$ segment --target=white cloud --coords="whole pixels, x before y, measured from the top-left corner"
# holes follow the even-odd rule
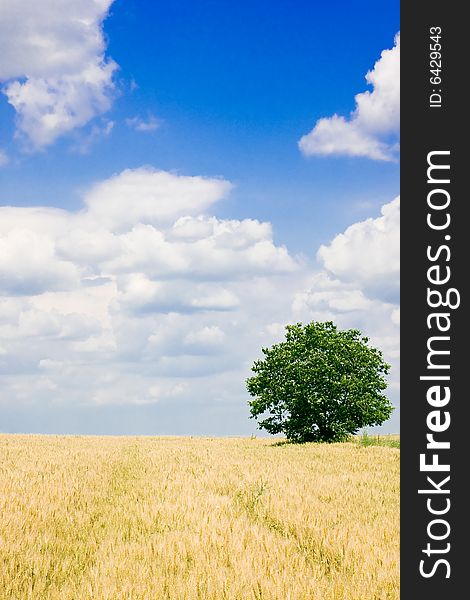
[[[370,284],[375,280],[382,282],[379,264],[359,265],[364,258],[362,243],[384,260],[382,268],[392,280],[397,274],[388,261],[392,254],[398,220],[397,200],[384,207],[382,216],[353,225],[319,251],[320,270],[290,255],[287,249],[274,243],[271,225],[253,219],[229,220],[210,215],[231,187],[225,180],[177,175],[148,168],[124,171],[94,186],[85,196],[82,210],[72,212],[45,207],[26,208],[0,207],[0,348],[0,368],[5,376],[0,386],[0,396],[12,402],[51,402],[78,405],[142,404],[197,407],[215,410],[247,403],[244,381],[261,348],[282,339],[286,322],[332,319],[342,327],[357,327],[373,336],[373,340],[397,366],[399,312],[397,304],[386,298],[384,289]]]
[[[384,297],[397,297],[399,285],[400,253],[400,198],[398,197],[391,202],[383,206],[381,210],[382,216],[356,223],[347,228],[344,233],[338,234],[328,246],[322,245],[317,252],[317,257],[327,270],[344,281],[357,283],[367,290],[372,290],[374,294]]]
[[[61,260],[56,255],[54,249],[54,242],[47,234],[23,228],[12,228],[7,234],[0,237],[0,293],[7,294],[29,295],[51,290],[68,289],[79,286],[79,270],[73,263]]]
[[[56,311],[40,311],[33,308],[23,312],[20,315],[18,323],[17,335],[26,338],[32,338],[45,337],[49,339],[64,339],[68,340],[88,337],[99,330],[99,322],[82,314],[76,313],[63,314]]]
[[[199,354],[209,354],[220,351],[223,347],[223,343],[225,340],[225,334],[219,326],[215,325],[207,326],[200,329],[190,331],[183,339],[183,344],[188,352]]]
[[[2,90],[17,113],[17,134],[27,138],[31,147],[36,150],[51,144],[59,137],[89,122],[93,117],[108,110],[111,106],[114,87],[112,78],[117,66],[115,62],[105,57],[105,43],[102,31],[102,23],[113,0],[69,0],[66,7],[58,7],[56,0],[44,0],[40,3],[29,0],[8,0],[2,3],[0,24],[0,52],[3,58],[0,70],[0,80],[6,82]]]
[[[155,225],[174,222],[180,216],[197,215],[224,197],[232,186],[224,179],[211,179],[198,176],[178,176],[168,172],[156,170],[149,166],[136,169],[128,169],[94,186],[86,196],[85,201],[90,217],[112,231],[130,230],[134,225],[149,224]]]
[[[292,306],[293,321],[308,322],[312,320],[319,321],[333,321],[339,328],[344,329],[354,328],[359,330],[369,338],[371,345],[382,351],[385,361],[391,365],[391,369],[388,379],[388,388],[387,393],[395,407],[399,407],[400,359],[400,350],[399,308],[396,303],[385,301],[373,295],[368,295],[356,284],[342,281],[331,276],[324,272],[320,272],[312,277],[306,289],[296,293]],[[394,418],[397,427],[397,414]]]
[[[208,285],[206,284],[199,294],[194,294],[191,299],[190,304],[191,308],[200,310],[223,311],[232,310],[239,307],[240,303],[239,299],[234,293],[219,285]]]
[[[374,89],[355,96],[356,108],[348,118],[335,114],[331,117],[319,119],[310,133],[303,136],[299,142],[300,149],[306,155],[344,155],[366,157],[376,160],[390,161],[397,159],[400,117],[400,34],[396,35],[394,48],[383,51],[373,70],[367,73],[366,80]]]
[[[72,212],[46,207],[0,207],[0,275],[2,300],[0,326],[0,344],[4,351],[4,369],[21,370],[25,385],[8,387],[8,393],[26,397],[26,390],[39,395],[38,387],[28,384],[28,373],[47,370],[49,380],[56,384],[50,396],[79,398],[70,388],[82,389],[81,397],[107,403],[112,396],[90,374],[91,365],[105,369],[122,386],[121,365],[145,378],[145,386],[138,385],[139,393],[128,394],[127,401],[156,400],[147,390],[155,390],[156,378],[171,378],[171,386],[182,384],[181,377],[223,372],[233,368],[233,351],[226,351],[232,345],[240,357],[253,332],[243,316],[248,307],[250,316],[264,310],[256,305],[258,300],[285,307],[286,301],[279,292],[283,278],[297,277],[300,266],[286,249],[273,243],[271,225],[254,220],[222,220],[204,213],[221,200],[231,187],[225,180],[181,176],[148,168],[123,171],[94,186],[85,196],[83,210]],[[125,387],[113,388],[117,399]]]
[[[139,117],[127,118],[125,121],[127,126],[139,132],[152,132],[159,128],[161,124],[157,118],[151,115],[146,120]]]
[[[399,211],[400,202],[399,197],[382,207],[381,216],[353,224],[334,238],[330,244],[321,246],[316,255],[324,270],[311,275],[304,289],[296,292],[291,309],[296,320],[308,321],[313,320],[323,321],[332,320],[341,328],[355,328],[369,336],[372,345],[383,351],[385,360],[392,365],[389,381],[389,390],[394,396],[394,402],[398,404],[400,327],[399,290]]]
[[[1,149],[0,150],[0,167],[4,166],[9,163],[9,158],[6,152]]]
[[[396,304],[385,301],[372,295],[368,295],[359,287],[358,283],[349,283],[333,277],[324,272],[319,272],[312,276],[307,289],[296,293],[293,303],[293,313],[299,318],[310,320],[332,320],[342,327],[352,327],[357,328],[376,338],[386,336],[394,338],[394,350],[398,349],[398,329],[397,314],[398,308]]]
[[[45,359],[41,359],[38,363],[38,368],[39,368],[43,370],[53,370],[60,369],[63,367],[64,363],[61,361],[53,360],[46,358]]]
[[[116,278],[118,291],[117,300],[120,310],[124,310],[130,314],[179,312],[180,313],[189,313],[205,311],[229,311],[239,307],[238,297],[218,282],[198,282],[188,271],[186,277],[180,273],[180,279],[167,281],[156,281],[141,272],[137,272]]]
[[[311,289],[296,294],[293,305],[294,312],[300,313],[305,309],[313,309],[337,315],[340,314],[357,312],[364,313],[371,309],[373,305],[373,301],[365,295],[363,291],[355,286],[347,285],[343,282],[336,279],[331,279],[325,272],[321,272],[312,279]]]

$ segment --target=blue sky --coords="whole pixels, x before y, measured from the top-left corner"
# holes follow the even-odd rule
[[[364,329],[393,365],[389,394],[398,407],[398,282],[399,106],[398,102],[399,2],[348,3],[284,2],[156,2],[111,0],[68,0],[68,10],[60,15],[49,0],[39,10],[31,0],[5,2],[0,49],[7,60],[0,72],[0,242],[4,251],[0,264],[2,315],[0,323],[0,414],[2,430],[84,433],[161,433],[245,435],[257,430],[249,419],[243,382],[260,348],[282,338],[283,325],[294,320],[333,319],[342,326]],[[398,431],[397,411],[381,431]]]

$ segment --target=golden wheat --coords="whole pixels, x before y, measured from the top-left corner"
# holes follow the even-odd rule
[[[362,447],[355,443],[290,445],[266,439],[161,437],[112,437],[0,435],[0,598],[20,600],[346,600],[399,599],[399,449],[376,446]]]

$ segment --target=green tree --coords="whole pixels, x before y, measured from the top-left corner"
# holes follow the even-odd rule
[[[258,426],[273,434],[282,433],[291,441],[297,442],[318,441],[343,441],[363,427],[379,425],[390,417],[393,408],[388,398],[381,393],[387,386],[384,376],[389,372],[390,366],[383,361],[382,352],[368,345],[368,339],[355,329],[339,330],[333,322],[311,322],[304,326],[300,323],[286,326],[285,341],[263,349],[264,359],[255,361],[251,370],[256,374],[247,379],[247,390],[254,399],[249,401],[250,417],[258,420]]]

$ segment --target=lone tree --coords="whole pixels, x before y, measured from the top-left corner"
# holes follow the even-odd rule
[[[249,401],[251,418],[263,417],[258,422],[258,426],[273,434],[284,433],[288,440],[296,442],[320,441],[324,442],[343,441],[363,427],[379,425],[389,418],[393,409],[389,400],[381,393],[387,386],[384,376],[389,372],[390,366],[384,362],[381,352],[367,344],[369,340],[356,329],[340,330],[331,322],[311,322],[304,326],[300,323],[286,326],[285,341],[263,349],[264,359],[255,361],[251,370],[256,374],[247,379],[247,390],[254,399]]]

